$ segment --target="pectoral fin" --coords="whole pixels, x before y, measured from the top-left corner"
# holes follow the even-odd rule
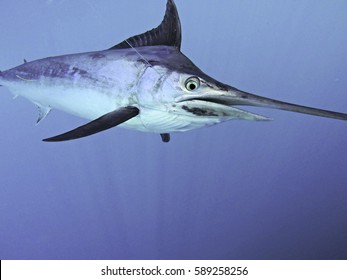
[[[75,129],[65,133],[51,138],[43,139],[43,141],[48,142],[55,142],[71,140],[80,138],[88,136],[109,129],[129,120],[139,114],[139,109],[135,107],[130,106],[128,107],[121,108],[106,114],[97,119]]]

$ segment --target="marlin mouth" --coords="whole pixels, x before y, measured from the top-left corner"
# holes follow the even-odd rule
[[[241,104],[236,104],[234,99],[232,98],[234,97],[222,96],[209,95],[205,95],[203,96],[192,97],[184,100],[186,101],[197,100],[204,101],[210,103],[218,104],[223,105],[230,106],[239,105]]]
[[[233,107],[234,104],[228,100],[214,97],[205,97],[194,97],[186,98],[177,102],[185,113],[189,113],[198,117],[203,117],[223,119],[242,119],[256,121],[265,121],[272,120],[264,116]]]

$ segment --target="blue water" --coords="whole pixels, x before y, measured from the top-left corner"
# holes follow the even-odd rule
[[[37,116],[36,108],[22,97],[12,101],[12,95],[4,88],[0,88],[0,259],[347,259],[347,122],[267,109],[250,108],[255,112],[274,118],[273,122],[259,123],[232,121],[211,128],[173,135],[171,144],[162,144],[159,136],[117,128],[82,140],[59,144],[43,143],[42,139],[79,126],[86,121],[54,110],[39,126],[34,126]],[[183,27],[182,51],[208,74],[221,81],[253,93],[300,104],[347,112],[347,1],[210,0],[176,0]],[[157,26],[163,17],[165,0],[88,1],[40,0],[27,1],[1,0],[0,5],[0,69],[4,70],[22,63],[23,59],[32,60],[48,56],[104,49],[110,47],[126,38]]]

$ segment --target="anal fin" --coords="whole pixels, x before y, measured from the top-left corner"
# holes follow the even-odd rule
[[[130,106],[124,107],[111,112],[104,115],[99,118],[68,132],[49,138],[42,140],[48,142],[57,142],[71,140],[80,138],[92,135],[105,130],[109,129],[129,120],[134,117],[138,115],[140,111],[137,107]]]
[[[51,111],[51,107],[47,106],[43,106],[38,104],[35,105],[37,105],[39,114],[36,124],[37,126],[43,119],[47,118],[46,117],[49,113]]]

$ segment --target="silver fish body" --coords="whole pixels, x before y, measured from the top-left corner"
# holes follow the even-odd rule
[[[8,88],[13,94],[27,98],[42,109],[47,108],[54,108],[85,119],[94,120],[107,113],[126,106],[137,106],[140,110],[141,114],[119,126],[142,131],[160,133],[185,131],[215,124],[233,118],[244,118],[241,110],[220,104],[214,104],[214,111],[205,104],[206,110],[210,113],[203,113],[205,101],[198,100],[175,102],[188,93],[186,89],[180,85],[192,74],[175,71],[168,66],[156,65],[164,56],[175,63],[186,58],[175,49],[168,46],[155,46],[151,47],[140,47],[135,50],[131,49],[110,50],[45,58],[23,64],[0,74],[0,83]],[[260,121],[267,118],[256,116]],[[250,114],[250,119],[254,118],[255,114]],[[200,115],[197,119],[199,113],[196,108],[200,108]]]

